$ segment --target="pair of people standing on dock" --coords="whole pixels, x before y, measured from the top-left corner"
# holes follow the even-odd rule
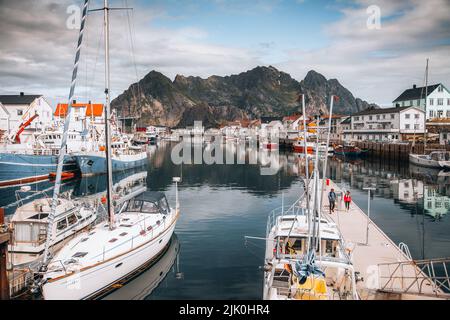
[[[334,212],[336,203],[336,197],[337,199],[336,193],[335,193],[333,188],[329,191],[328,197],[330,210],[330,214]],[[344,202],[346,211],[349,211],[350,207],[350,204],[352,200],[350,193],[350,191],[346,191],[346,192],[344,195]]]

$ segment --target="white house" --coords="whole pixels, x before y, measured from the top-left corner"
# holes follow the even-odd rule
[[[426,106],[427,119],[442,118],[450,118],[450,92],[443,84],[439,83],[425,87],[418,87],[415,85],[410,89],[405,90],[400,96],[393,101],[393,106],[404,107],[413,106],[425,109],[425,95],[427,91]]]
[[[50,125],[52,121],[52,116],[53,110],[46,100],[42,95],[26,95],[22,92],[18,95],[0,95],[0,130],[4,131],[4,135],[14,139],[18,133],[20,133],[19,138],[23,143],[32,142],[33,132],[37,131]]]
[[[344,141],[348,142],[355,141],[399,141],[406,140],[416,135],[423,135],[425,126],[424,111],[417,107],[396,107],[392,108],[370,108],[351,115],[350,126],[344,122],[345,128],[342,132]]]
[[[99,132],[103,131],[104,123],[104,104],[97,104],[89,102],[87,103],[78,103],[75,101],[73,101],[72,106],[70,124],[70,129],[76,131],[81,132],[86,129],[91,125],[96,126]],[[58,103],[54,115],[58,126],[60,127],[67,115],[68,103]]]

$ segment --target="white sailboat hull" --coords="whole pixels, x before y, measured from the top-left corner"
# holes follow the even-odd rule
[[[150,260],[164,249],[172,237],[176,223],[174,223],[161,234],[150,241],[124,254],[75,273],[69,276],[47,282],[43,287],[43,295],[45,300],[77,300],[93,298],[100,293],[103,289],[107,288],[128,275],[143,265]]]

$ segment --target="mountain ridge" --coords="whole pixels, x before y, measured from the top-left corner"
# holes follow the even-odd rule
[[[335,103],[334,113],[349,114],[363,110],[371,106],[378,107],[356,97],[336,79],[328,79],[314,70],[310,70],[300,82],[292,78],[289,74],[279,70],[272,66],[258,66],[248,71],[226,76],[213,75],[207,78],[192,76],[176,75],[173,81],[162,73],[152,70],[137,83],[133,84],[110,103],[122,116],[134,116],[139,118],[138,126],[157,125],[175,127],[192,125],[194,120],[206,121],[205,126],[212,127],[228,121],[245,118],[253,119],[263,116],[282,116],[301,111],[301,104],[298,100],[299,94],[304,94],[308,113],[327,112],[329,100],[332,94],[340,97],[339,101]]]

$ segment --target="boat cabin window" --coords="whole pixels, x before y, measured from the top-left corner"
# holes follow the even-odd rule
[[[132,212],[139,212],[141,211],[142,203],[144,201],[138,200],[130,200],[128,206],[127,211]]]
[[[67,228],[67,222],[66,218],[64,218],[60,220],[57,223],[57,230],[60,231],[61,231]]]
[[[144,201],[142,207],[141,212],[150,213],[158,213],[160,211],[159,208],[156,203],[152,202],[150,202]]]
[[[72,215],[69,215],[67,219],[68,221],[69,226],[70,226],[76,223],[77,222],[77,218],[76,218],[75,214],[70,214]]]
[[[127,211],[130,212],[154,213],[168,213],[169,209],[169,206],[166,198],[164,197],[162,198],[154,201],[136,200],[130,200],[127,207]]]

